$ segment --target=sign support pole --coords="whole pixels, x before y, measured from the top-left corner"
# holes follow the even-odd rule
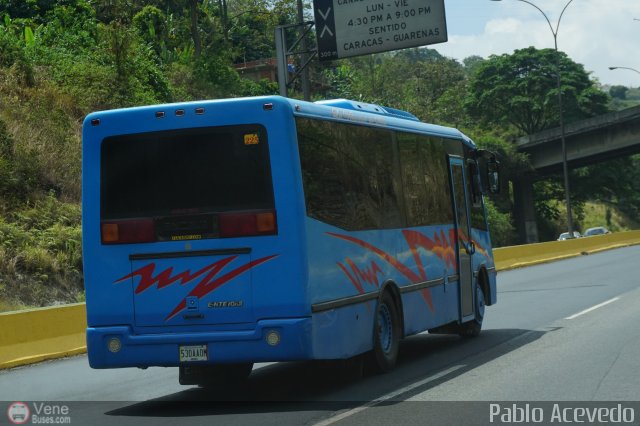
[[[304,39],[313,27],[314,21],[308,21],[300,24],[293,24],[277,26],[275,30],[276,54],[279,94],[286,97],[289,85],[303,74],[302,85],[304,100],[310,100],[310,92],[307,67],[311,61],[317,54],[317,49],[306,49],[306,45]],[[291,78],[289,77],[288,62],[287,58],[294,55],[302,55],[300,67]],[[286,30],[293,27],[300,28],[301,34],[296,40],[291,47],[287,47],[286,38]],[[309,92],[305,93],[305,81],[303,71],[307,71],[306,90]],[[294,51],[299,43],[301,47],[301,51]]]
[[[285,30],[286,26],[278,26],[275,30],[276,53],[277,63],[277,74],[278,78],[279,94],[284,97],[287,97],[287,88],[288,84],[287,77],[288,69],[286,49]]]
[[[310,101],[310,89],[309,74],[309,70],[305,65],[302,70],[302,79],[301,79],[303,95],[303,99],[306,101]],[[307,64],[307,56],[306,52],[307,48],[306,37],[306,31],[303,31],[300,37],[300,44],[302,52],[301,55],[301,64]],[[302,31],[304,24],[303,7],[302,0],[297,0],[297,4],[298,22],[299,27]]]

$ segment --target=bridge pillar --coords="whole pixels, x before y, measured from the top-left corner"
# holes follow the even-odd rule
[[[522,176],[513,181],[514,201],[515,206],[514,217],[519,242],[523,244],[539,242],[538,230],[536,221],[533,191],[533,179],[529,176]]]

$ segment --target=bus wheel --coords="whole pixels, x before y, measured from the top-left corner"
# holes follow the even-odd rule
[[[476,284],[475,287],[475,318],[469,322],[465,323],[460,326],[460,335],[464,337],[476,337],[480,334],[482,326],[485,310],[485,295],[481,285]]]
[[[375,317],[374,336],[373,334],[374,346],[371,356],[374,369],[381,372],[387,372],[392,370],[396,363],[398,353],[400,336],[400,324],[397,307],[390,293],[385,292],[378,304]]]

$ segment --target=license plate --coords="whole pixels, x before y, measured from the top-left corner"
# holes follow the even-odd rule
[[[196,345],[192,346],[179,346],[179,354],[180,362],[206,361],[208,360],[208,354],[207,345]]]

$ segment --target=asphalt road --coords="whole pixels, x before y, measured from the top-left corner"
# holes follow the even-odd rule
[[[504,414],[517,401],[540,405],[548,417],[555,402],[606,401],[640,401],[640,278],[638,273],[640,247],[630,247],[549,264],[499,273],[499,303],[487,310],[482,336],[468,340],[452,336],[420,335],[409,338],[402,343],[398,366],[392,373],[355,379],[345,370],[335,366],[315,363],[283,363],[258,366],[245,386],[213,392],[177,384],[177,369],[151,368],[147,369],[91,370],[83,356],[0,372],[0,401],[56,401],[69,407],[71,424],[237,425],[426,424],[469,424],[489,424],[489,411],[494,408]],[[640,424],[640,404],[629,402],[635,411],[634,424]],[[4,408],[0,405],[0,425],[5,424]],[[499,408],[485,401],[501,401]],[[484,401],[475,403],[433,401]]]

